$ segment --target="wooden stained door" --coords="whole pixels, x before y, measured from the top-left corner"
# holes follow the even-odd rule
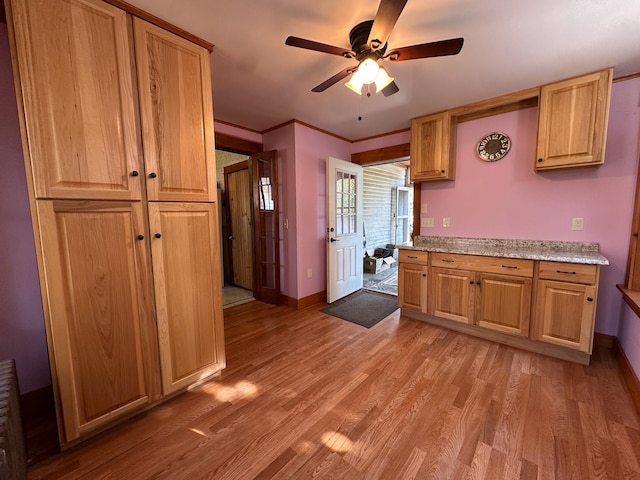
[[[267,151],[252,155],[250,161],[251,169],[252,197],[254,229],[254,297],[258,300],[278,305],[280,301],[279,213],[278,178],[278,160],[276,151]]]
[[[98,0],[13,0],[11,4],[16,41],[17,59],[21,77],[29,160],[33,175],[36,198],[71,198],[128,200],[141,198],[141,162],[138,145],[138,130],[135,119],[134,80],[131,57],[132,51],[126,12]]]
[[[248,162],[244,161],[225,168],[225,179],[228,219],[227,220],[228,245],[231,259],[230,265],[232,284],[253,291],[254,275],[254,264],[253,231],[250,176]]]
[[[47,301],[45,311],[50,321],[52,354],[62,410],[64,440],[68,442],[134,410],[141,408],[160,396],[157,378],[157,344],[153,310],[146,233],[143,224],[142,205],[137,202],[81,202],[65,200],[52,201],[44,200],[36,202],[42,242]]]
[[[152,201],[179,201],[212,202],[216,200],[215,145],[214,140],[209,51],[138,18],[134,18],[135,41],[141,116],[148,199]]]
[[[165,394],[175,391],[219,371],[225,367],[219,248],[218,216],[216,204],[208,203],[177,203],[155,202],[148,205],[159,342],[163,389]]]

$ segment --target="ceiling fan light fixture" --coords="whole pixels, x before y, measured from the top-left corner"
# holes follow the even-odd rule
[[[380,70],[378,63],[372,58],[367,58],[358,65],[357,73],[364,84],[370,84],[374,82]]]
[[[355,72],[354,72],[350,79],[345,85],[349,88],[355,92],[360,95],[362,94],[362,88],[364,84],[357,71]]]
[[[392,82],[394,81],[394,78],[390,76],[384,67],[380,67],[376,76],[375,80],[376,90],[376,94],[382,90]]]

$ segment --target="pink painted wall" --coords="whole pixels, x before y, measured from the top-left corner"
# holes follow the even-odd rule
[[[279,196],[280,234],[281,292],[285,295],[292,298],[298,298],[298,289],[296,271],[298,260],[298,255],[296,246],[297,224],[297,215],[296,182],[295,133],[294,124],[289,124],[263,135],[263,143],[265,150],[277,150],[278,154]],[[288,229],[284,229],[284,220],[288,221]]]
[[[456,236],[599,242],[602,253],[612,264],[602,268],[595,331],[611,335],[617,334],[622,301],[615,285],[624,281],[633,208],[640,128],[640,78],[613,84],[605,165],[598,168],[580,169],[534,173],[533,168],[537,127],[537,107],[460,124],[457,131],[456,180],[452,182],[422,183],[422,203],[428,203],[428,212],[420,216],[435,218],[435,228],[420,228],[423,235]],[[489,163],[479,160],[475,155],[476,141],[492,131],[501,131],[511,136],[512,148],[508,155],[498,162]],[[584,217],[584,231],[571,231],[572,217]],[[443,217],[450,217],[451,227],[442,226]]]
[[[298,263],[296,272],[298,279],[298,298],[303,298],[326,289],[326,245],[325,241],[326,219],[326,158],[331,157],[350,161],[350,143],[296,123],[295,128],[296,167],[295,172],[296,180],[295,197],[297,222],[297,247]],[[308,279],[307,272],[308,268],[312,268],[312,277]]]
[[[357,141],[351,144],[351,153],[356,153],[391,146],[402,144],[410,142],[410,131],[396,133],[361,141]]]
[[[21,393],[28,392],[50,385],[50,378],[44,324],[36,262],[34,240],[31,222],[23,157],[6,26],[0,22],[0,103],[2,110],[0,117],[0,157],[2,161],[2,173],[0,177],[0,360],[15,358],[16,362]]]
[[[232,136],[242,138],[246,140],[263,143],[263,135],[260,133],[242,128],[233,126],[220,122],[214,121],[214,131],[226,134]]]

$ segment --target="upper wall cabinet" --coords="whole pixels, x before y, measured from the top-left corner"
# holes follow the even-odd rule
[[[540,90],[537,149],[535,169],[539,170],[601,165],[604,161],[604,156],[609,110],[609,105],[613,71],[610,69],[544,86]]]
[[[134,24],[136,55],[148,197],[149,201],[193,201],[212,202],[216,200],[216,189],[212,101],[209,52],[205,49],[135,17]]]
[[[455,139],[455,127],[453,118],[449,111],[412,119],[411,130],[411,145],[410,150],[411,166],[410,173],[411,181],[416,182],[439,180],[453,180],[455,175],[454,151]]]
[[[132,52],[126,13],[110,5],[94,0],[21,0],[12,2],[18,64],[25,110],[24,120],[36,198],[139,199],[141,195],[140,177],[135,175],[141,168],[133,97]]]

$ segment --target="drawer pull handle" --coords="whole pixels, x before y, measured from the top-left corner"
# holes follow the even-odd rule
[[[455,263],[455,260],[443,259],[440,261],[447,263]]]
[[[414,256],[408,255],[407,257],[411,259],[418,259],[418,256]]]
[[[520,268],[518,266],[502,265],[501,266],[502,268],[509,269],[516,269]]]
[[[564,274],[574,275],[577,273],[574,271],[568,271],[556,270],[557,273]]]

